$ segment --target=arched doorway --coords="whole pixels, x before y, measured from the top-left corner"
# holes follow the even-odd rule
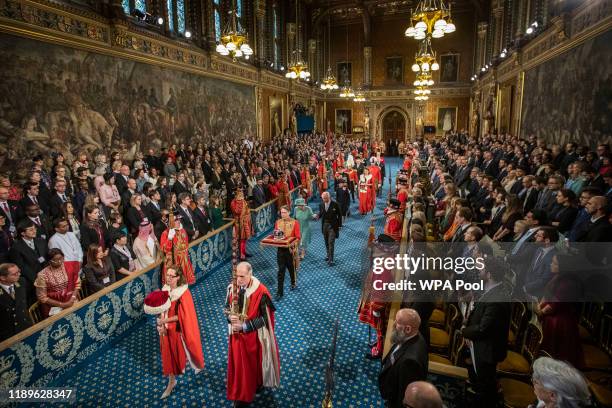
[[[383,117],[382,124],[383,141],[386,147],[387,145],[387,154],[391,154],[395,155],[396,153],[388,149],[396,150],[391,146],[397,146],[397,143],[402,142],[405,137],[406,123],[403,115],[399,112],[394,110],[389,112]],[[389,143],[394,140],[393,144]]]

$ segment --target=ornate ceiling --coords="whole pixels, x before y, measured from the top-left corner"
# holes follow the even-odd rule
[[[306,3],[310,3],[313,11],[312,18],[316,21],[322,15],[331,14],[333,21],[342,24],[348,21],[359,19],[365,11],[371,16],[387,16],[408,15],[411,9],[417,8],[418,0],[311,0]],[[468,12],[476,13],[481,16],[487,8],[487,4],[490,0],[451,0],[453,11],[457,13]]]

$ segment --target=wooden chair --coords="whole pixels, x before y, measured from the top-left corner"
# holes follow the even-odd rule
[[[445,323],[443,328],[430,327],[430,347],[433,352],[444,355],[450,355],[450,347],[454,332],[457,327],[457,322],[461,322],[461,317],[458,308],[453,304],[449,304],[445,316]]]
[[[446,316],[447,302],[440,302],[436,304],[436,308],[433,311],[429,321],[430,326],[442,328],[445,322]]]
[[[437,362],[443,364],[454,366],[459,366],[459,361],[465,346],[464,343],[464,339],[460,330],[455,330],[451,344],[449,357],[445,357],[441,355],[433,353],[429,353],[429,361]]]
[[[600,332],[597,345],[587,344],[583,344],[584,357],[586,370],[598,370],[612,372],[612,315],[606,315],[601,319]]]
[[[30,306],[28,310],[30,318],[33,324],[35,324],[42,320],[42,316],[39,308],[40,304],[37,300],[32,306]]]
[[[580,338],[583,343],[588,343],[595,344],[597,340],[597,331],[603,315],[604,309],[604,303],[583,303],[581,312],[579,330]]]
[[[527,308],[524,302],[515,302],[512,306],[511,318],[510,327],[508,335],[508,344],[512,349],[517,349],[518,344],[520,344],[519,338],[524,328],[527,323]]]
[[[502,390],[504,401],[504,408],[526,408],[532,403],[536,402],[537,398],[534,393],[532,385],[523,381],[521,381],[511,378],[501,377],[498,382]]]
[[[502,375],[524,379],[529,378],[531,371],[531,366],[538,353],[543,338],[543,334],[540,328],[532,323],[529,323],[526,329],[525,337],[519,352],[513,351],[508,351],[506,359],[497,365],[497,372]]]

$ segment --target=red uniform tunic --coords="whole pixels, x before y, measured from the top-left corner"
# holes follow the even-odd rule
[[[362,215],[371,212],[373,209],[373,199],[375,199],[374,194],[371,175],[366,176],[362,174],[359,181],[359,185],[358,189],[359,193],[359,210]]]
[[[235,228],[239,229],[236,231],[238,239],[243,240],[249,239],[252,235],[252,226],[251,221],[250,210],[247,202],[243,199],[233,199],[230,206],[232,211],[233,217],[236,221]]]
[[[163,374],[167,376],[170,375],[178,375],[184,373],[188,359],[194,369],[204,369],[204,360],[201,342],[199,326],[192,296],[186,285],[180,286],[173,290],[167,285],[162,289],[170,293],[171,305],[170,309],[166,313],[166,317],[178,316],[178,321],[174,322],[166,323],[167,334],[160,336],[160,344]]]
[[[275,311],[269,307],[265,307],[266,313],[265,319],[267,324],[260,329],[246,333],[242,332],[232,333],[230,328],[227,377],[227,399],[234,401],[241,401],[249,403],[253,401],[257,388],[262,386],[271,387],[278,387],[280,378],[280,361],[274,329],[275,325]],[[265,286],[253,277],[250,285],[244,293],[245,305],[239,305],[246,315],[246,322],[261,317],[262,298],[271,299],[271,295]],[[227,305],[232,305],[232,286],[228,285]]]
[[[320,162],[317,168],[317,185],[319,192],[320,193],[321,193],[327,190],[328,186],[327,177],[327,170],[324,162]]]
[[[402,187],[400,187],[400,189],[397,194],[397,198],[400,202],[400,211],[402,212],[406,209],[407,201],[408,203],[409,194],[406,188]]]
[[[302,188],[306,190],[307,192],[307,198],[310,198],[312,195],[312,191],[311,178],[309,170],[306,167],[305,169],[301,171],[300,175]]]
[[[166,265],[169,264],[175,264],[180,266],[188,284],[192,284],[196,281],[193,267],[189,258],[188,249],[189,240],[186,231],[182,228],[176,232],[172,240],[168,239],[168,236],[170,229],[165,230],[162,234],[160,241],[161,248],[165,255],[167,262],[164,262],[162,272],[162,283],[165,283]]]
[[[395,210],[392,212],[386,212],[386,219],[383,233],[391,237],[396,241],[400,241],[402,235],[403,217],[401,212]]]
[[[291,206],[291,199],[289,191],[289,187],[286,181],[279,180],[277,183],[278,192],[278,196],[277,207],[279,208],[285,205],[289,207],[290,210]]]

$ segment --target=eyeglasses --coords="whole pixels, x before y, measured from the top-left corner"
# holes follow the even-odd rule
[[[167,278],[176,278],[179,276],[177,275],[166,275]]]

